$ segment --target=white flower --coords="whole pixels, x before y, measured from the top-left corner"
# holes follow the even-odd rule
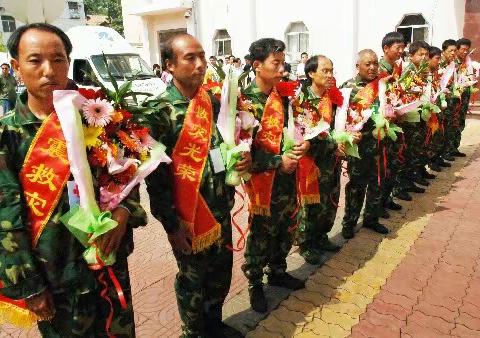
[[[87,100],[82,107],[83,115],[87,121],[90,126],[104,127],[111,121],[114,110],[113,106],[107,101],[103,99],[97,98],[96,100],[92,99]]]

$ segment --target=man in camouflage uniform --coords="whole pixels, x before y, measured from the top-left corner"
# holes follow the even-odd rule
[[[107,337],[106,325],[111,305],[99,295],[103,288],[97,280],[101,271],[91,271],[81,256],[85,249],[58,219],[69,210],[67,187],[61,193],[59,201],[41,233],[36,246],[32,247],[30,223],[26,216],[28,207],[24,192],[26,188],[19,181],[19,175],[28,151],[44,120],[54,111],[52,91],[66,89],[70,54],[72,46],[67,36],[59,28],[46,24],[31,24],[21,27],[13,33],[8,42],[13,68],[22,77],[27,90],[19,96],[14,110],[0,120],[0,294],[15,300],[25,299],[27,308],[39,317],[38,327],[43,337]],[[106,256],[112,250],[117,250],[117,261],[112,268],[123,290],[127,303],[127,308],[122,310],[117,292],[112,282],[108,281],[107,293],[113,305],[113,319],[108,333],[120,337],[135,337],[135,328],[127,261],[127,257],[133,250],[133,227],[146,224],[146,214],[140,206],[137,187],[111,215],[118,223],[117,227],[100,238],[97,244]]]
[[[443,108],[441,108],[441,100],[439,96],[436,103],[442,110],[438,113],[437,112],[438,128],[436,131],[431,131],[432,133],[429,138],[426,150],[429,163],[428,164],[430,169],[439,172],[442,170],[440,165],[441,157],[444,145],[444,117]],[[436,47],[430,47],[429,52],[429,81],[431,81],[433,90],[437,92],[440,88],[440,80],[439,67],[442,50]]]
[[[465,128],[465,122],[467,113],[469,109],[469,104],[472,92],[473,87],[469,86],[464,89],[461,95],[460,104],[459,124],[457,129],[455,131],[455,135],[453,145],[454,151],[450,154],[456,157],[465,157],[466,155],[458,150],[461,140],[462,133]],[[457,55],[458,71],[459,75],[464,76],[471,80],[474,78],[473,70],[467,63],[467,58],[470,53],[471,43],[470,39],[462,38],[457,41]]]
[[[434,178],[435,176],[428,173],[425,168],[428,160],[426,152],[425,145],[427,127],[426,122],[421,119],[420,122],[403,122],[401,125],[404,135],[406,147],[405,154],[405,162],[401,167],[398,173],[400,180],[399,190],[421,193],[426,190],[417,186],[413,183],[417,183],[426,186],[430,185],[426,178]],[[418,73],[419,67],[425,67],[424,63],[428,60],[429,46],[425,41],[415,41],[410,46],[409,51],[410,63],[404,72],[410,72],[414,70],[416,75],[413,76],[413,80],[417,86],[423,90],[427,81],[428,71],[427,67],[422,73]]]
[[[196,253],[191,252],[192,230],[179,222],[179,215],[174,202],[175,187],[173,185],[172,165],[162,164],[146,179],[152,214],[161,221],[168,235],[179,270],[176,277],[175,286],[178,307],[182,323],[182,337],[241,337],[240,333],[222,323],[222,307],[230,287],[232,273],[233,253],[228,247],[232,245],[232,231],[230,211],[234,204],[235,189],[225,184],[225,171],[215,172],[210,156],[206,161],[200,184],[199,191],[215,219],[221,226],[221,235],[217,242]],[[174,79],[165,92],[147,104],[153,110],[151,114],[153,136],[167,146],[167,153],[171,154],[179,138],[190,102],[202,84],[206,69],[205,53],[199,42],[189,34],[182,34],[174,37],[165,44],[163,54],[168,68]],[[217,149],[223,141],[213,122],[210,150]],[[238,163],[236,168],[240,171],[248,170],[252,161],[248,153],[243,160]],[[214,97],[210,96],[214,122],[219,114],[219,103]]]
[[[375,129],[373,120],[369,119],[362,128],[362,138],[358,144],[359,152],[361,158],[347,157],[349,180],[345,187],[345,214],[342,223],[342,234],[344,238],[349,239],[354,237],[356,227],[364,201],[365,199],[365,208],[363,216],[363,226],[381,234],[386,234],[390,231],[385,226],[379,223],[379,216],[383,209],[381,187],[384,175],[384,168],[380,168],[380,175],[378,175],[378,169],[377,165],[384,161],[379,161],[380,151],[377,145],[378,141],[373,136],[372,131]],[[342,85],[342,88],[352,88],[350,99],[351,104],[357,101],[356,95],[359,91],[377,78],[378,74],[378,59],[376,54],[371,50],[363,50],[359,52],[357,64],[358,75],[354,78],[349,80]],[[375,100],[378,105],[378,96]]]
[[[252,173],[275,172],[270,205],[270,216],[254,214],[250,209],[251,227],[247,242],[245,254],[245,262],[242,268],[249,282],[250,301],[253,309],[258,312],[264,312],[268,309],[263,289],[264,268],[268,276],[268,284],[278,286],[282,286],[292,289],[299,289],[304,286],[304,282],[286,273],[286,258],[292,246],[293,240],[292,226],[293,222],[291,218],[296,208],[296,179],[295,172],[299,157],[308,151],[309,143],[305,142],[295,146],[290,154],[275,154],[256,146],[254,141]],[[282,41],[267,38],[258,40],[251,44],[249,51],[256,74],[256,78],[242,93],[244,99],[250,102],[251,112],[261,122],[267,100],[283,75],[285,54],[284,56],[285,45]],[[284,105],[288,102],[285,98],[283,111],[284,117],[284,125],[279,127],[287,126],[288,118],[288,111]],[[254,140],[259,128],[254,131]]]
[[[387,150],[388,170],[386,178],[385,176],[384,184],[382,188],[383,208],[381,215],[382,218],[389,218],[390,216],[386,209],[395,210],[401,210],[401,205],[394,202],[392,196],[395,185],[395,180],[398,170],[401,165],[401,161],[399,155],[400,148],[403,138],[399,138],[401,139],[394,142],[389,139],[385,140]],[[398,76],[398,72],[401,68],[401,59],[405,46],[404,38],[402,34],[397,32],[388,32],[382,40],[382,49],[384,53],[379,62],[379,71],[381,76],[391,75]],[[409,198],[404,196],[407,200]]]
[[[450,79],[449,87],[450,91],[447,95],[447,107],[444,111],[445,115],[444,123],[445,133],[445,145],[442,157],[444,160],[451,161],[455,160],[454,154],[457,150],[455,146],[455,139],[460,123],[459,116],[460,118],[460,98],[453,96],[454,76]],[[457,54],[457,45],[455,40],[450,39],[443,41],[442,48],[442,57],[443,57],[440,68],[447,68],[452,61],[456,62]]]
[[[340,247],[328,239],[328,234],[331,230],[335,222],[340,194],[341,158],[344,154],[344,145],[338,145],[328,132],[310,140],[311,146],[308,154],[313,156],[315,164],[319,168],[318,183],[320,195],[320,203],[307,204],[303,206],[301,223],[297,232],[300,252],[307,262],[311,264],[320,264],[323,251],[338,251]],[[321,119],[330,123],[332,130],[334,126],[334,117],[336,106],[332,103],[331,116],[323,116],[319,110],[320,104],[324,97],[328,97],[330,88],[334,85],[333,70],[333,64],[326,56],[316,55],[309,59],[305,65],[305,73],[307,77],[307,86],[298,100],[298,105],[309,106],[316,109]]]

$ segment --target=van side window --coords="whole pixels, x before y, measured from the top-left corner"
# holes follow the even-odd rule
[[[81,59],[76,59],[78,60],[74,60],[73,67],[73,80],[79,85],[88,86],[95,85],[89,76],[95,76],[91,67],[87,60]]]

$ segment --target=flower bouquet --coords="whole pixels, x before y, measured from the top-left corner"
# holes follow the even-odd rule
[[[342,104],[337,106],[334,129],[332,132],[332,136],[336,143],[345,145],[345,151],[346,155],[359,158],[358,146],[354,141],[354,134],[361,131],[365,123],[367,122],[371,115],[371,109],[367,112],[358,112],[350,108],[348,99],[352,90],[352,88],[342,88],[340,90],[342,97],[347,99],[343,99]]]
[[[221,104],[217,124],[218,129],[223,138],[223,142],[220,146],[221,151],[226,170],[226,185],[236,186],[240,185],[242,177],[246,181],[250,179],[250,173],[240,173],[235,170],[235,165],[242,160],[242,152],[250,152],[251,142],[251,138],[245,137],[240,140],[240,136],[242,128],[253,128],[253,121],[245,114],[237,114],[238,84],[238,78],[231,68],[223,81],[221,96]]]
[[[95,240],[100,236],[115,228],[117,224],[111,217],[111,213],[128,195],[133,188],[138,184],[162,162],[170,162],[165,153],[165,147],[150,136],[148,128],[137,124],[135,117],[125,103],[125,97],[136,94],[130,91],[131,82],[127,82],[114,92],[96,92],[92,90],[81,90],[77,91],[67,90],[54,92],[54,104],[65,138],[71,173],[74,179],[79,198],[79,205],[71,205],[71,210],[60,219],[86,249],[82,256],[90,266],[107,266],[115,263],[115,252],[105,257],[95,245]],[[96,183],[96,189],[94,189],[94,178]]]

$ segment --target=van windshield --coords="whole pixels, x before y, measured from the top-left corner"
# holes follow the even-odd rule
[[[140,56],[135,54],[117,54],[113,55],[105,55],[106,62],[109,70],[114,78],[121,80],[125,79],[129,80],[134,78],[137,79],[146,79],[155,77],[155,76],[150,68]],[[110,81],[103,55],[92,55],[92,61],[99,74],[104,81]]]

